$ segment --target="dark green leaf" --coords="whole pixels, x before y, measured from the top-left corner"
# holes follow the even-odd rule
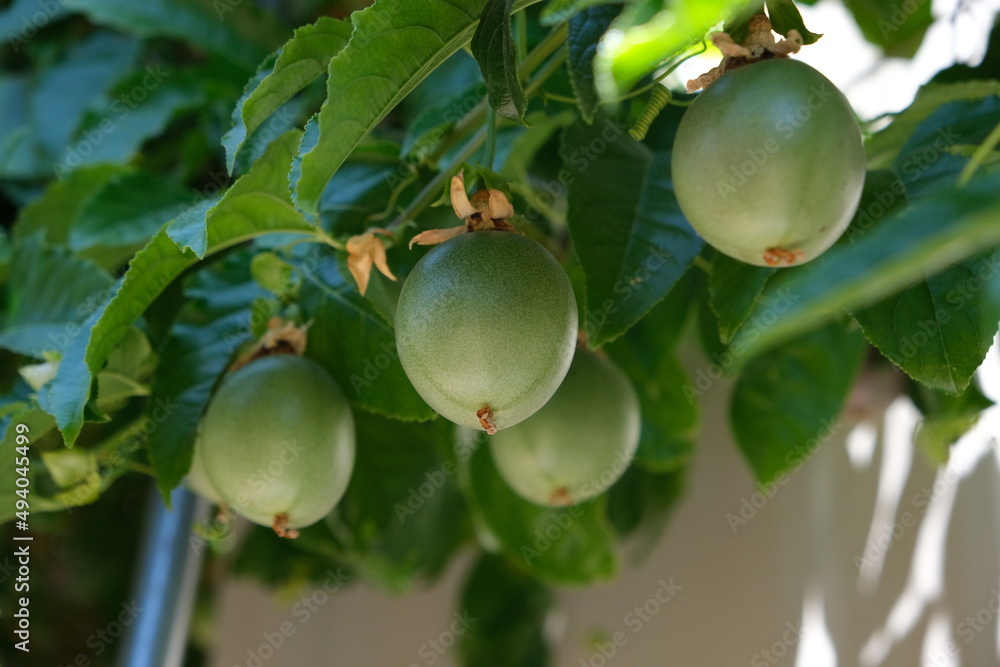
[[[247,85],[233,112],[233,126],[223,138],[222,143],[226,150],[228,171],[233,174],[237,154],[249,136],[285,103],[313,81],[326,73],[330,60],[343,49],[351,37],[351,23],[327,17],[322,17],[314,23],[298,28],[276,55],[266,61]]]
[[[975,425],[982,411],[994,406],[994,402],[984,395],[976,384],[972,383],[958,396],[949,395],[917,385],[912,388],[911,394],[916,404],[923,414],[923,419],[916,429],[915,440],[934,465],[943,465],[948,462],[951,445]]]
[[[354,283],[345,279],[338,269],[336,259],[318,254],[296,263],[304,277],[301,295],[302,307],[308,318],[313,321],[307,355],[325,367],[341,386],[352,403],[367,410],[400,420],[426,420],[436,415],[418,395],[405,375],[396,350],[394,330],[374,309],[371,303],[359,294]]]
[[[56,418],[67,445],[73,445],[83,425],[83,411],[89,396],[93,376],[103,365],[108,355],[139,316],[174,279],[199,260],[193,252],[180,249],[170,237],[165,226],[133,259],[110,300],[89,318],[78,335],[72,338],[64,352],[58,375],[46,388],[46,406]],[[288,133],[274,143],[267,154],[253,170],[236,182],[206,217],[208,252],[215,252],[264,234],[278,232],[310,234],[313,230],[293,208],[289,199],[285,177],[297,137],[296,133]]]
[[[634,557],[638,560],[648,554],[665,532],[668,525],[667,519],[686,489],[686,469],[663,473],[652,472],[640,466],[631,466],[608,492],[607,515],[620,537],[635,537],[639,542],[632,544]]]
[[[594,59],[597,52],[598,42],[621,11],[621,4],[599,4],[582,10],[571,18],[569,24],[567,65],[572,85],[582,117],[588,124],[593,122],[601,103],[594,80]],[[547,11],[554,6],[550,2]]]
[[[462,594],[457,620],[466,622],[468,626],[459,638],[459,651],[464,667],[545,667],[549,666],[549,648],[544,631],[545,621],[554,596],[550,589],[514,568],[501,556],[484,554],[478,559],[468,576]]]
[[[468,460],[468,478],[465,488],[475,515],[512,561],[541,580],[557,584],[582,584],[611,579],[615,575],[618,565],[611,532],[603,515],[603,498],[566,508],[553,509],[540,507],[522,499],[509,488],[499,475],[483,440],[484,436],[473,434],[474,442],[459,453]]]
[[[845,0],[845,4],[852,14],[865,37],[868,41],[882,48],[886,55],[898,57],[912,57],[920,47],[925,33],[934,20],[932,15],[930,2],[913,2],[905,3],[894,0]]]
[[[801,464],[820,446],[845,426],[836,419],[853,383],[865,351],[864,339],[857,330],[846,329],[843,324],[833,323],[756,358],[746,366],[733,391],[730,409],[731,424],[736,441],[760,484],[765,484]]]
[[[464,504],[456,482],[457,467],[453,461],[441,461],[436,454],[438,441],[451,443],[453,429],[443,422],[430,424],[402,423],[359,411],[356,415],[358,439],[357,458],[349,487],[334,513],[328,520],[335,536],[348,532],[342,541],[345,557],[365,577],[395,593],[401,593],[410,587],[418,577],[435,577],[440,573],[465,535],[467,525],[463,520]]]
[[[56,352],[65,354],[72,341],[81,331],[81,324],[106,298],[113,282],[111,276],[88,261],[75,257],[63,247],[45,245],[37,235],[17,242],[14,246],[7,291],[7,311],[0,337],[0,347],[40,359],[46,353]]]
[[[775,32],[787,37],[791,29],[797,30],[802,37],[803,44],[807,45],[815,43],[823,35],[810,32],[806,27],[799,11],[792,0],[767,0],[766,4],[768,16]]]
[[[1000,318],[1000,289],[990,289],[991,283],[1000,288],[1000,248],[990,253],[965,260],[905,290],[875,304],[853,311],[854,315],[869,341],[886,357],[914,379],[930,388],[953,394],[963,393],[993,343]]]
[[[527,100],[518,75],[517,51],[511,31],[511,16],[514,0],[487,0],[478,25],[471,41],[472,52],[480,66],[488,91],[489,102],[498,115],[525,124],[524,114],[527,107]]]
[[[319,113],[307,126],[291,176],[296,205],[308,215],[316,215],[323,192],[332,177],[358,144],[428,73],[447,59],[470,40],[486,0],[452,0],[446,3],[427,0],[409,0],[405,2],[379,0],[365,11],[352,14],[354,29],[350,43],[331,61],[328,78],[328,99]],[[392,53],[393,57],[385,58],[384,53]]]
[[[744,263],[717,252],[712,262],[712,268],[709,283],[710,305],[718,321],[720,341],[727,345],[745,321],[756,303],[768,280],[777,270],[772,268],[755,266]]]
[[[1000,214],[1000,202],[995,195],[1000,189],[1000,171],[975,177],[966,188],[933,193],[869,229],[848,230],[843,241],[815,260],[803,266],[785,270],[770,281],[764,293],[773,297],[783,291],[793,302],[768,327],[736,335],[733,345],[740,343],[748,357],[789,337],[820,325],[849,309],[863,307],[888,296],[954,264],[1000,244],[1000,225],[995,224]],[[758,304],[753,313],[763,314],[768,308]]]
[[[165,497],[180,483],[190,468],[197,428],[214,386],[230,362],[233,354],[250,335],[250,307],[254,300],[264,295],[264,291],[248,279],[246,272],[246,255],[241,253],[209,271],[199,271],[184,292],[191,300],[180,312],[176,323],[159,353],[162,361],[154,380],[149,402],[149,413],[152,429],[146,442],[158,487]]]
[[[591,126],[579,123],[564,133],[561,151],[565,168],[562,177],[569,188],[569,208],[567,216],[576,251],[587,277],[587,305],[586,328],[592,345],[598,347],[622,334],[666,295],[701,250],[703,243],[681,214],[673,194],[670,172],[671,154],[668,146],[654,144],[653,150],[631,139],[617,123],[605,118],[597,121]],[[663,123],[673,126],[677,117],[663,114]]]
[[[579,13],[599,5],[624,5],[626,0],[550,0],[541,12],[540,21],[543,25],[556,25],[574,17]],[[596,35],[594,40],[595,46],[598,37],[603,33]],[[620,12],[620,7],[614,13]]]

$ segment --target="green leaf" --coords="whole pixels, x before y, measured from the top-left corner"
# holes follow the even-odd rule
[[[923,40],[924,35],[934,20],[929,2],[916,2],[904,3],[893,0],[845,0],[844,3],[853,15],[865,38],[871,43],[882,48],[887,56],[911,58],[918,50]]]
[[[923,415],[923,420],[918,424],[915,435],[915,440],[934,465],[945,465],[948,461],[951,446],[975,425],[983,411],[993,406],[994,402],[984,395],[975,383],[971,383],[961,395],[954,396],[932,390],[918,385],[912,388],[911,395]]]
[[[593,122],[601,103],[595,83],[594,74],[594,61],[597,51],[598,42],[622,9],[620,4],[599,4],[581,10],[570,19],[568,38],[568,58],[567,65],[571,83],[582,118],[589,124]],[[554,5],[550,3],[546,9],[551,9]]]
[[[554,597],[550,589],[514,568],[504,557],[483,553],[475,563],[464,585],[457,620],[468,622],[468,627],[459,637],[458,648],[464,667],[548,667],[550,651],[544,632],[545,622]]]
[[[464,514],[464,504],[456,483],[457,468],[454,462],[440,460],[436,454],[438,441],[451,441],[453,429],[446,423],[423,424],[398,422],[359,411],[356,415],[358,441],[357,456],[350,484],[345,495],[327,521],[336,537],[342,535],[344,557],[366,578],[397,594],[405,591],[420,577],[435,577],[441,573],[466,533],[467,525],[461,518]]]
[[[372,6],[351,16],[355,28],[350,43],[331,60],[328,75],[328,97],[321,110],[308,125],[290,178],[295,194],[296,205],[308,215],[316,215],[323,192],[332,177],[357,145],[418,83],[471,39],[486,0],[452,0],[445,2],[430,0],[409,0],[405,2],[379,0]],[[515,1],[515,9],[532,4],[535,0]],[[384,57],[385,53],[393,53],[392,59]]]
[[[80,432],[93,376],[103,365],[108,355],[139,316],[173,280],[199,260],[193,252],[180,249],[170,237],[165,226],[134,258],[111,299],[88,319],[79,335],[73,338],[65,350],[58,375],[46,388],[46,406],[56,418],[67,445],[72,446]],[[285,178],[298,134],[291,131],[276,141],[255,168],[236,182],[217,205],[208,211],[206,219],[208,253],[213,253],[263,234],[281,232],[311,234],[313,230],[294,209],[289,199]]]
[[[625,4],[626,0],[550,0],[541,12],[540,19],[541,24],[547,26],[556,25],[572,18],[590,8],[601,5]],[[619,7],[614,14],[621,12]]]
[[[14,53],[19,53],[25,41],[32,38],[37,30],[37,15],[42,14],[45,18],[46,23],[58,21],[66,15],[66,8],[57,1],[43,8],[39,0],[13,0],[0,14],[0,35],[3,35]]]
[[[806,27],[799,11],[792,0],[767,0],[766,4],[768,16],[775,32],[787,37],[790,30],[795,29],[801,34],[803,44],[807,45],[815,43],[823,35],[810,32]]]
[[[679,55],[693,43],[704,38],[707,32],[730,12],[742,7],[743,0],[637,0],[627,6],[601,41],[594,66],[598,92],[605,102],[612,102],[628,91],[641,79],[651,73],[666,61]]]
[[[520,498],[504,482],[497,471],[481,435],[474,434],[475,441],[468,448],[459,450],[460,458],[466,457],[468,478],[465,486],[470,505],[478,519],[512,561],[542,581],[564,585],[592,583],[611,579],[616,573],[618,564],[611,531],[604,518],[601,499],[565,508],[553,509],[540,507]]]
[[[518,75],[517,50],[511,31],[511,14],[515,0],[487,0],[471,43],[472,52],[480,66],[487,87],[489,102],[498,115],[526,125],[524,116],[527,106],[527,100]]]
[[[66,352],[81,332],[81,324],[106,297],[113,283],[111,276],[88,261],[75,257],[62,246],[49,247],[37,235],[15,242],[7,287],[7,311],[0,337],[0,346],[24,355],[40,358],[47,352]]]
[[[698,422],[697,402],[687,375],[677,358],[674,349],[683,331],[691,304],[695,302],[696,276],[693,269],[663,301],[623,336],[605,349],[631,380],[639,396],[642,415],[642,429],[635,462],[651,470],[662,471],[674,470],[689,461],[694,451],[694,437]]]
[[[927,195],[911,206],[867,229],[848,230],[843,240],[817,259],[803,266],[785,270],[769,282],[764,294],[774,297],[782,292],[795,300],[768,326],[737,334],[732,346],[739,346],[747,357],[790,337],[818,326],[840,315],[843,311],[871,304],[950,266],[1000,244],[1000,225],[995,224],[1000,212],[1000,202],[995,195],[1000,189],[1000,171],[977,176],[963,189],[941,191]],[[768,308],[759,304],[753,312],[762,316]]]
[[[270,52],[286,39],[286,30],[269,15],[262,12],[252,3],[223,0],[148,0],[138,3],[127,0],[62,0],[67,9],[84,13],[94,23],[109,26],[138,37],[169,37],[182,40],[222,56],[231,62],[249,70],[254,68]]]
[[[720,341],[726,344],[730,343],[736,332],[746,320],[756,303],[768,280],[777,270],[772,268],[755,266],[744,263],[717,252],[713,258],[709,284],[709,303],[718,321]]]
[[[897,114],[889,126],[870,137],[866,142],[869,169],[887,169],[896,162],[898,153],[913,134],[918,126],[939,107],[950,102],[960,100],[978,100],[991,95],[1000,95],[1000,81],[992,80],[977,80],[952,83],[930,83],[923,86],[918,90],[914,100],[909,107]]]
[[[254,255],[250,263],[250,272],[257,284],[278,296],[290,296],[295,293],[298,283],[298,277],[294,272],[293,267],[273,252],[265,252]]]
[[[1000,287],[1000,249],[990,253],[965,260],[907,289],[877,303],[854,311],[854,316],[870,342],[886,357],[914,379],[930,388],[952,394],[963,393],[993,343],[1000,317],[1000,289],[990,290],[991,283]]]
[[[345,47],[350,38],[352,29],[350,23],[328,17],[322,17],[314,23],[298,28],[277,54],[264,62],[247,85],[233,112],[233,126],[221,140],[226,150],[228,171],[233,174],[237,155],[249,136],[283,105],[312,82],[326,73],[331,59]]]
[[[590,126],[580,123],[564,132],[561,150],[564,167],[564,181],[569,187],[567,216],[575,250],[586,273],[587,291],[586,327],[591,345],[598,347],[620,336],[666,295],[701,250],[703,243],[683,217],[674,197],[670,172],[671,156],[669,145],[654,139],[652,148],[634,141],[613,121],[604,117]],[[663,114],[659,125],[674,127],[678,114]]]
[[[162,360],[151,389],[148,412],[151,427],[146,444],[158,487],[165,498],[182,480],[190,468],[197,428],[215,385],[225,371],[237,349],[250,335],[250,308],[254,300],[265,295],[265,291],[248,279],[246,269],[247,255],[241,252],[209,270],[196,273],[184,291],[190,300],[178,314],[177,320],[159,353]]]
[[[307,355],[322,365],[340,385],[351,402],[364,409],[393,418],[407,421],[431,419],[436,415],[414,390],[404,372],[396,350],[394,329],[376,311],[371,303],[359,294],[353,281],[348,281],[340,272],[335,258],[317,253],[296,263],[303,276],[301,305],[306,316],[314,322],[310,328]]]
[[[119,165],[94,165],[74,170],[61,179],[51,182],[41,196],[20,210],[14,229],[14,238],[26,238],[38,232],[44,233],[46,242],[56,245],[68,245],[71,229],[87,204],[111,181],[130,172],[129,168]]]
[[[760,484],[771,482],[808,459],[815,450],[844,427],[837,418],[864,356],[864,338],[855,330],[846,329],[842,324],[835,323],[805,335],[753,360],[745,369],[734,387],[730,408],[731,425],[738,445]]]
[[[608,492],[607,514],[619,537],[630,538],[630,546],[635,559],[640,560],[649,553],[666,531],[669,516],[683,496],[686,489],[687,469],[663,473],[652,472],[641,466],[631,466]]]

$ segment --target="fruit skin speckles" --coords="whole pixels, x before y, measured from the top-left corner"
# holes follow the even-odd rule
[[[536,242],[517,233],[498,231],[477,231],[457,236],[434,247],[414,266],[403,287],[396,310],[396,343],[403,369],[420,396],[442,416],[458,424],[479,430],[502,430],[525,419],[545,404],[561,383],[573,358],[578,328],[577,306],[569,279],[554,257]]]
[[[624,373],[612,362],[590,351],[582,350],[577,353],[566,379],[549,402],[532,417],[489,438],[490,450],[500,475],[514,491],[527,500],[542,506],[564,506],[578,503],[600,494],[612,485],[630,465],[638,446],[641,424],[639,402],[634,389]]]
[[[345,492],[353,470],[356,442],[353,416],[343,393],[326,371],[312,361],[293,355],[282,354],[259,359],[233,372],[225,378],[210,403],[202,422],[196,447],[204,470],[221,499],[232,509],[258,524],[273,527],[283,536],[294,537],[296,528],[312,524],[330,512]]]
[[[735,259],[761,266],[793,266],[812,260],[831,246],[844,232],[856,211],[865,178],[865,156],[861,133],[850,106],[843,94],[819,72],[798,60],[774,59],[750,64],[727,73],[701,93],[684,114],[677,131],[672,158],[672,177],[678,203],[693,228],[712,246]]]

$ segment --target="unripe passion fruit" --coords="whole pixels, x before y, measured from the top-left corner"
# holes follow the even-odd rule
[[[235,510],[256,523],[278,529],[306,526],[325,516],[341,498],[349,482],[355,455],[355,434],[352,414],[341,390],[325,371],[313,362],[293,355],[277,355],[256,360],[234,372],[223,381],[206,411],[196,451],[200,451],[205,471],[220,496]]]
[[[493,436],[490,441],[491,453],[501,476],[523,498],[540,505],[559,506],[577,503],[600,494],[613,484],[628,467],[636,451],[640,434],[640,410],[635,390],[620,369],[611,362],[587,351],[578,351],[563,383],[549,402],[534,415],[517,425]]]
[[[575,299],[568,278],[558,262],[539,243],[513,232],[479,231],[461,235],[436,246],[415,265],[402,288],[396,312],[396,341],[401,363],[414,388],[439,414],[458,424],[480,429],[488,426],[480,418],[488,415],[496,429],[507,428],[534,413],[552,396],[565,375],[573,357],[578,323]]]
[[[765,266],[795,265],[811,260],[831,246],[847,227],[857,208],[865,176],[865,157],[860,130],[847,99],[826,77],[800,61],[775,59],[748,65],[727,73],[701,93],[684,114],[676,134],[672,160],[672,174],[678,203],[694,229],[714,248],[744,262]]]

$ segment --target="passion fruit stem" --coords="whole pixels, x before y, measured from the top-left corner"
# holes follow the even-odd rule
[[[300,536],[299,530],[288,528],[288,516],[284,513],[279,513],[274,517],[274,521],[272,527],[275,533],[280,537],[290,539],[294,539]]]
[[[481,408],[476,414],[476,415],[479,420],[481,425],[488,435],[492,435],[497,432],[497,428],[493,420],[493,413],[491,408],[487,405]]]

